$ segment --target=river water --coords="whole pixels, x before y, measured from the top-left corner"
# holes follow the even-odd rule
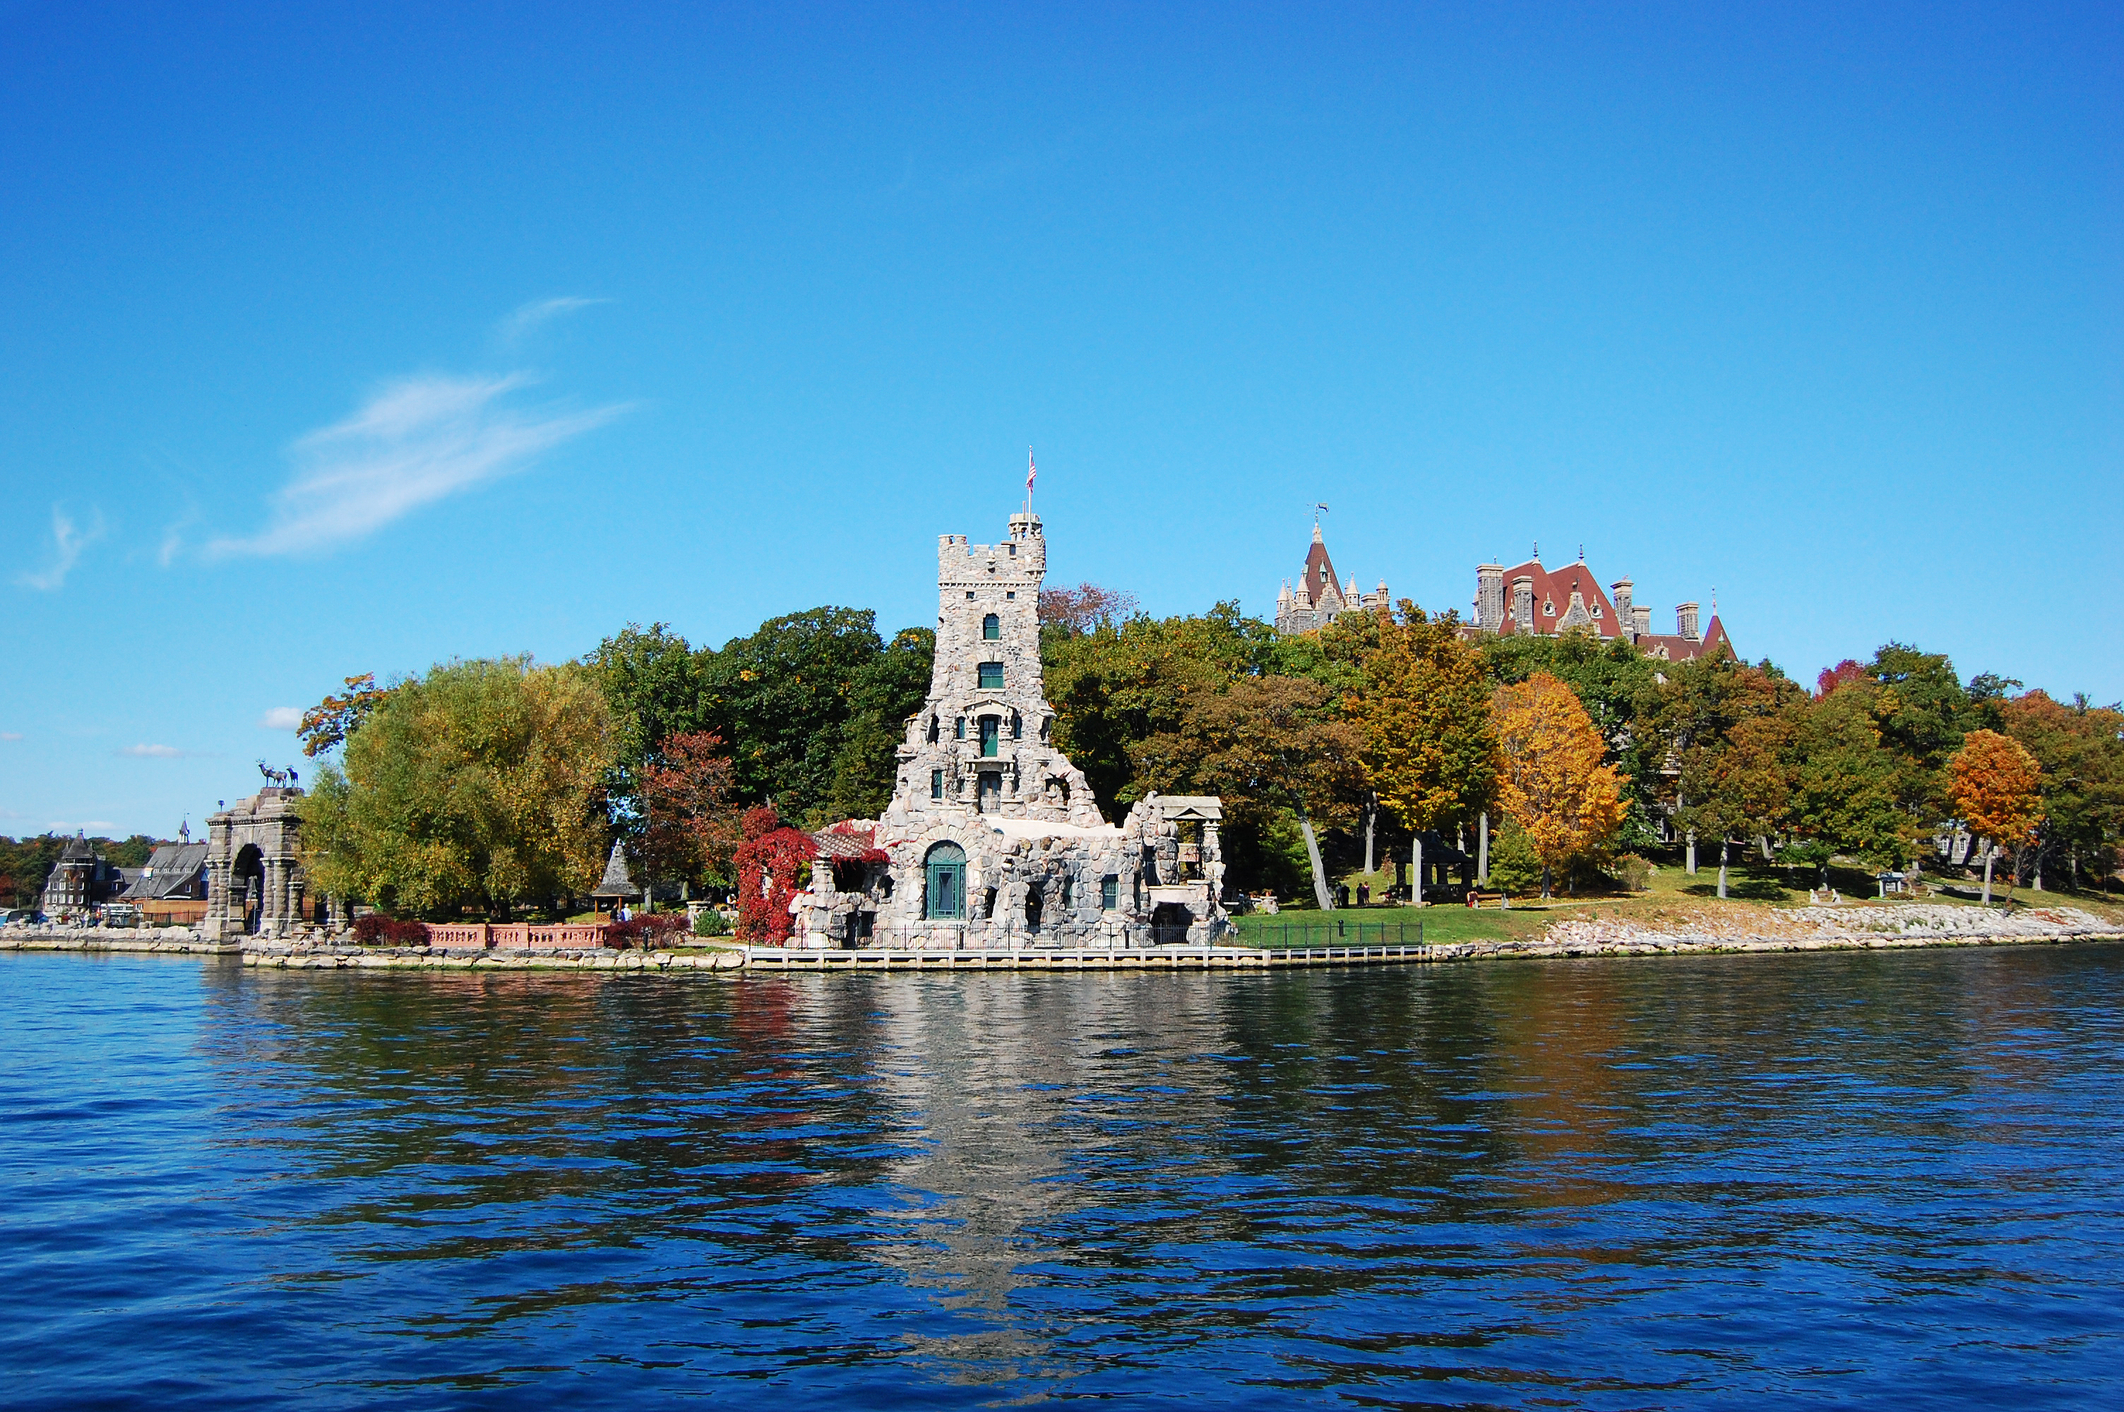
[[[16,1407],[995,1407],[1094,1397],[1119,1406],[1576,1407],[2103,1406],[2124,1374],[2124,946],[2082,946],[1529,963],[1269,974],[668,977],[271,972],[176,957],[0,956],[0,1404]]]

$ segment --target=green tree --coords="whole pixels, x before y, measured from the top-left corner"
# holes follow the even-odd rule
[[[1364,786],[1361,730],[1340,716],[1334,696],[1320,683],[1304,678],[1270,676],[1239,679],[1222,692],[1204,691],[1187,698],[1177,726],[1141,741],[1131,749],[1138,782],[1163,793],[1205,793],[1221,795],[1229,828],[1243,836],[1270,835],[1279,811],[1295,813],[1305,845],[1317,900],[1324,910],[1332,906],[1315,825],[1346,826],[1353,817]]]
[[[1918,832],[1912,815],[1902,807],[1908,777],[1904,762],[1884,744],[1874,713],[1871,693],[1860,685],[1843,686],[1818,699],[1797,699],[1785,708],[1791,767],[1787,824],[1793,839],[1791,856],[1820,866],[1825,885],[1829,859],[1840,852],[1870,866],[1894,866],[1913,856]]]
[[[667,738],[709,730],[713,724],[706,704],[700,653],[659,621],[646,629],[632,623],[604,641],[581,661],[607,703],[613,726],[614,762],[606,785],[616,819],[628,833],[639,835],[641,824],[639,774],[645,765],[656,763]]]
[[[877,658],[857,670],[848,698],[850,711],[819,822],[830,823],[845,819],[872,819],[881,815],[890,801],[896,781],[897,750],[905,738],[907,721],[920,712],[931,683],[935,638],[933,628],[904,628]]]
[[[1239,679],[1260,676],[1279,649],[1273,628],[1242,615],[1235,604],[1221,603],[1207,615],[1158,619],[1137,615],[1117,624],[1104,619],[1082,633],[1052,623],[1042,632],[1043,672],[1049,701],[1057,710],[1056,744],[1085,775],[1100,805],[1115,819],[1154,785],[1138,779],[1132,749],[1153,737],[1181,731],[1191,700],[1221,693]]]
[[[2032,865],[2039,885],[2046,864],[2062,853],[2076,888],[2082,858],[2104,868],[2114,840],[2124,835],[2124,712],[2117,707],[2093,707],[2083,695],[2067,706],[2038,690],[1998,702],[1996,728],[2022,745],[2039,764],[2043,819],[2033,839]]]
[[[1668,667],[1655,690],[1656,707],[1646,715],[1647,736],[1661,745],[1667,765],[1668,807],[1688,839],[1688,870],[1694,873],[1698,836],[1716,837],[1720,852],[1718,897],[1727,896],[1729,845],[1735,835],[1778,833],[1791,790],[1786,761],[1789,734],[1781,712],[1802,695],[1800,688],[1770,666],[1750,667],[1725,654],[1715,654]]]
[[[754,634],[730,642],[701,661],[706,723],[729,743],[739,798],[748,802],[771,800],[781,818],[824,823],[850,721],[857,713],[856,694],[864,673],[884,652],[872,610],[824,607],[767,620]]]
[[[446,915],[467,902],[497,916],[521,901],[552,903],[593,887],[603,863],[606,828],[604,782],[615,755],[609,708],[587,672],[578,666],[540,667],[518,658],[447,663],[394,690],[344,742],[344,769],[327,765],[312,792],[300,801],[305,869],[317,891],[417,914]]]

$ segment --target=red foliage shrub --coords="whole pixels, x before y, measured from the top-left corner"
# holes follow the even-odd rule
[[[769,805],[746,811],[742,823],[745,840],[736,851],[734,861],[738,875],[739,935],[747,940],[776,946],[785,943],[794,925],[787,906],[796,893],[796,880],[801,867],[814,856],[817,847],[808,835],[780,825],[778,813]]]
[[[627,921],[609,923],[603,929],[604,946],[621,949],[631,946],[646,950],[663,943],[673,934],[686,928],[686,919],[683,913],[660,913],[634,917]]]
[[[429,942],[429,931],[426,924],[418,921],[399,921],[374,912],[355,918],[353,928],[357,942],[366,945],[426,946]]]

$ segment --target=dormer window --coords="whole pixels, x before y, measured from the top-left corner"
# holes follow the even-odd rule
[[[983,662],[978,664],[978,685],[981,689],[998,690],[1004,688],[1004,664],[999,661],[994,662]]]
[[[982,639],[991,641],[1000,639],[1000,620],[998,614],[990,613],[983,618],[982,625]]]
[[[1601,606],[1597,604],[1591,608],[1591,613],[1594,618],[1601,618],[1603,615],[1603,610]]]
[[[1553,617],[1556,615],[1556,609],[1553,601],[1545,601],[1544,606],[1544,616]]]

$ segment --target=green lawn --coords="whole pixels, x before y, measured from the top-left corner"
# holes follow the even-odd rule
[[[1275,915],[1251,914],[1234,919],[1239,943],[1257,945],[1374,945],[1416,941],[1419,919],[1425,943],[1537,935],[1553,921],[1569,919],[1633,920],[1654,924],[1700,915],[1707,909],[1730,909],[1737,913],[1768,907],[1808,906],[1807,887],[1820,878],[1817,870],[1764,865],[1758,857],[1742,858],[1737,848],[1729,869],[1727,902],[1718,902],[1716,852],[1700,857],[1698,874],[1690,876],[1677,860],[1660,860],[1645,892],[1559,895],[1544,905],[1537,898],[1517,899],[1510,911],[1472,910],[1458,905],[1351,907],[1326,913],[1311,909],[1288,909]],[[2014,890],[2009,904],[2003,876],[1994,884],[1994,906],[2074,906],[2114,920],[2124,920],[2124,906],[2096,892]],[[1848,904],[1875,903],[1877,890],[1873,874],[1849,867],[1831,866],[1830,881]],[[1934,876],[1932,895],[1919,898],[1890,896],[1888,905],[1919,900],[1928,904],[1978,906],[1973,896],[1980,884]],[[1346,878],[1354,893],[1358,873]]]
[[[1556,915],[1553,909],[1531,904],[1502,911],[1486,908],[1477,912],[1457,905],[1346,908],[1329,913],[1312,910],[1282,912],[1275,915],[1251,914],[1234,919],[1241,945],[1296,946],[1408,944],[1519,937],[1538,933]]]

